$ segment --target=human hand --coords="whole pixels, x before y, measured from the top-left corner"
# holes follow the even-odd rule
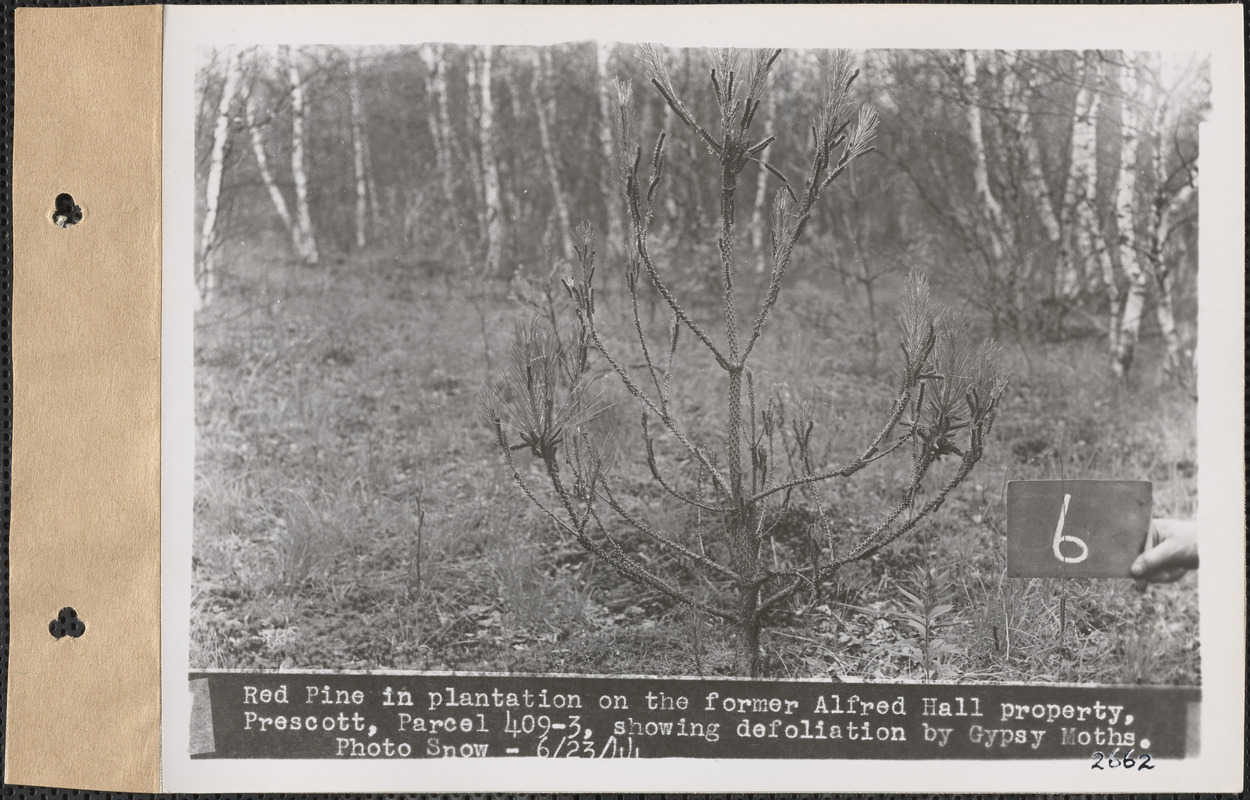
[[[1178,580],[1190,570],[1198,568],[1197,529],[1196,522],[1187,520],[1157,519],[1151,521],[1143,551],[1130,567],[1130,574],[1140,582],[1166,583]]]

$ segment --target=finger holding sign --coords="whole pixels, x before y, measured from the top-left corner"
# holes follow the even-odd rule
[[[1197,526],[1195,521],[1169,519],[1153,519],[1142,552],[1130,566],[1130,574],[1140,581],[1155,583],[1169,583],[1180,579],[1190,570],[1198,568]]]

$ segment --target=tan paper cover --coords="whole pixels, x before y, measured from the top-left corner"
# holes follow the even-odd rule
[[[17,9],[13,191],[14,269],[13,316],[14,399],[10,565],[11,626],[5,778],[10,783],[130,791],[156,792],[159,781],[161,145],[162,8]],[[87,626],[82,638],[52,638],[48,624],[64,606],[72,606]],[[54,197],[68,191],[85,212],[81,223],[64,230],[51,223]]]

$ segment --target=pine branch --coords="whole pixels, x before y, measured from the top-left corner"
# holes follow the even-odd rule
[[[584,534],[578,536],[579,543],[595,555],[602,559],[631,581],[654,588],[674,600],[720,618],[732,621],[735,619],[733,615],[709,605],[671,586],[625,553],[618,545],[613,549],[605,548]],[[597,514],[592,512],[592,518],[600,532],[610,539],[604,526]]]

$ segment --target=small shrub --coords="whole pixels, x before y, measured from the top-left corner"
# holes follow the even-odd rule
[[[923,679],[927,682],[955,677],[957,672],[951,659],[963,651],[951,643],[944,633],[956,623],[954,612],[954,589],[947,573],[923,566],[916,566],[897,589],[904,599],[899,614],[914,635],[901,649],[920,670]]]

